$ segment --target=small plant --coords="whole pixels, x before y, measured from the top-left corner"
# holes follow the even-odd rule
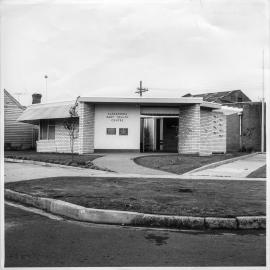
[[[64,127],[68,132],[70,140],[71,156],[72,162],[74,159],[74,144],[75,140],[77,137],[77,131],[76,133],[78,126],[78,115],[77,111],[78,103],[79,96],[78,96],[75,102],[74,106],[71,107],[69,111],[70,117],[64,120]]]

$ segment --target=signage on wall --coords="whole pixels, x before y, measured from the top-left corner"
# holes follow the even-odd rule
[[[107,119],[113,122],[122,122],[126,119],[128,118],[128,114],[124,112],[108,112],[106,116]]]

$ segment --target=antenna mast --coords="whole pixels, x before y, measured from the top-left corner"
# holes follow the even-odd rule
[[[140,87],[138,87],[136,92],[134,92],[140,94],[140,97],[142,97],[142,93],[149,91],[148,88],[143,88],[142,85],[142,81],[140,81]]]
[[[264,89],[265,91],[264,86],[264,50],[263,48],[262,55],[262,112],[261,129],[261,152],[264,152],[264,131],[265,133],[264,128],[265,121],[264,117],[265,119],[264,101],[264,94],[265,96]]]

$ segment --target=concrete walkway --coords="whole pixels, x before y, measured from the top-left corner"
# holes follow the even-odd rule
[[[76,176],[82,177],[86,176],[95,177],[122,177],[140,178],[145,176],[149,178],[156,178],[171,179],[169,178],[178,179],[205,180],[228,180],[257,181],[266,181],[266,178],[253,178],[235,177],[211,176],[189,175],[185,174],[185,175],[169,174],[165,173],[164,175],[159,174],[164,172],[153,170],[155,174],[143,174],[144,169],[137,173],[114,173],[97,170],[87,169],[83,168],[69,167],[68,166],[64,167],[46,166],[35,164],[31,164],[12,162],[5,162],[4,179],[5,182],[9,182],[20,181],[51,177]]]
[[[5,162],[5,166],[4,175],[5,182],[9,182],[29,180],[34,179],[50,177],[71,176],[81,176],[106,175],[107,172],[96,170],[86,169],[82,169],[74,167],[65,167],[65,168],[50,166],[46,166],[30,164],[22,163],[9,162]]]
[[[248,157],[229,163],[218,166],[214,168],[211,168],[196,172],[192,173],[187,173],[184,175],[189,176],[194,176],[201,177],[199,176],[210,177],[225,177],[232,178],[245,177],[247,176],[254,171],[263,166],[266,164],[266,154],[264,153],[259,153],[261,154],[254,155],[250,157]]]
[[[106,168],[118,173],[123,174],[141,174],[142,176],[149,175],[175,175],[175,174],[163,171],[153,169],[141,166],[136,164],[133,160],[135,158],[141,156],[153,155],[157,155],[157,153],[107,153],[103,155],[105,156],[93,160],[93,163],[97,166],[102,168]],[[158,153],[158,155],[170,155],[167,153]]]

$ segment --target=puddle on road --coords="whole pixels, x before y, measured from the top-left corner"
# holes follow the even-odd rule
[[[146,239],[155,244],[159,246],[166,244],[167,244],[167,240],[170,238],[167,236],[163,236],[152,233],[148,234],[145,236],[145,240]]]

